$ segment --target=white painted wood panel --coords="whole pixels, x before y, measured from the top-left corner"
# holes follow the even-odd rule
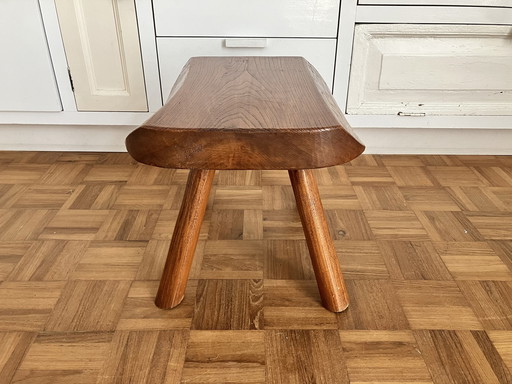
[[[79,111],[147,111],[147,106],[134,0],[55,0],[67,58],[74,84],[76,104]]]
[[[222,37],[226,36],[241,37],[249,36],[254,37],[336,37],[339,7],[339,0],[260,0],[254,1],[232,0],[171,0],[153,0],[157,36],[171,36]]]
[[[336,39],[265,39],[265,48],[246,47],[252,45],[252,39],[242,39],[238,45],[235,39],[199,38],[157,38],[157,43],[159,58],[163,100],[166,100],[172,87],[183,67],[190,57],[197,56],[303,56],[318,70],[330,88],[332,88]],[[228,39],[228,44],[237,45],[237,47],[229,48],[225,46]],[[256,39],[260,45],[262,39]]]
[[[0,111],[58,111],[62,109],[42,21],[38,0],[1,0],[0,5],[0,45],[1,49],[0,68]]]
[[[466,6],[495,7],[512,7],[512,2],[509,0],[359,0],[359,5],[432,5],[449,6],[453,5]]]
[[[512,115],[512,27],[502,26],[410,25],[387,25],[356,25],[348,99],[347,112],[351,114],[411,114],[444,115]]]

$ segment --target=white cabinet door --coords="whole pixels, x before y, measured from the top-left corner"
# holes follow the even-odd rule
[[[0,0],[0,47],[1,51],[0,66],[0,111],[58,111],[62,110],[46,39],[39,7],[38,0]]]
[[[512,2],[509,0],[359,0],[359,5],[415,5],[450,6],[454,5],[459,6],[504,7],[512,7]]]
[[[337,29],[340,0],[193,0],[153,0],[157,36],[210,37],[221,37],[225,36],[236,37],[328,37],[335,38],[337,34]]]
[[[379,25],[356,25],[348,98],[347,113],[352,114],[415,114],[438,115],[512,115],[512,26],[442,25],[403,25],[381,24]]]
[[[157,38],[157,42],[163,99],[166,100],[172,87],[183,67],[189,58],[195,56],[301,56],[305,58],[319,71],[330,89],[332,88],[336,39],[274,39],[230,38],[226,39],[210,38]]]
[[[147,111],[147,104],[134,0],[55,0],[67,59],[74,85],[76,103],[78,111]]]

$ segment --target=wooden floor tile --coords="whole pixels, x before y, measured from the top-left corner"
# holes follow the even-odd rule
[[[154,303],[159,284],[159,281],[139,281],[133,282],[131,286],[124,304],[120,318],[116,328],[117,330],[132,331],[190,329],[193,317],[197,285],[197,280],[190,280],[187,285],[183,302],[177,307],[171,310],[159,309]]]
[[[142,384],[159,383],[177,383],[181,375],[181,368],[183,364],[188,335],[188,331],[153,331],[149,330],[136,332],[131,331],[119,331],[114,334],[111,344],[98,378],[97,384],[118,383],[138,383]]]
[[[399,187],[400,191],[404,197],[409,208],[410,209],[416,211],[461,211],[460,207],[447,190],[443,188],[417,187]]]
[[[379,155],[379,158],[383,165],[390,167],[420,167],[425,165],[424,160],[425,156],[407,155],[403,155],[399,156],[393,155]]]
[[[441,258],[434,247],[430,242],[383,241],[379,241],[378,245],[387,266],[391,279],[396,280],[452,280],[452,276]]]
[[[212,212],[211,219],[211,224],[209,228],[208,235],[208,240],[242,240],[243,238],[244,210],[228,210],[224,209],[222,210],[216,210]],[[203,228],[205,227],[205,223],[203,223]]]
[[[35,240],[43,233],[45,229],[53,219],[57,212],[54,210],[44,210],[23,209],[1,210],[0,208],[0,241],[12,241]]]
[[[466,187],[455,186],[448,188],[450,193],[462,208],[463,210],[470,211],[494,211],[505,210],[506,208],[505,204],[497,197],[491,191],[489,187]]]
[[[295,210],[278,210],[280,211],[271,210],[269,211],[263,211],[263,239],[288,240],[301,240],[305,238],[301,221],[297,211]]]
[[[23,192],[18,194],[19,195],[14,204],[10,205],[14,208],[39,209],[59,209],[64,205],[76,188],[72,186],[56,186],[52,185],[46,186],[42,185],[40,186],[32,186],[28,188]]]
[[[474,169],[477,174],[486,182],[492,186],[499,187],[509,187],[512,183],[512,171],[509,167],[491,166],[483,166],[477,163]]]
[[[242,205],[244,209],[262,209],[263,203],[262,188],[256,187],[218,186],[213,193],[214,197],[214,209],[223,210],[228,209],[239,209]]]
[[[45,331],[60,332],[111,331],[115,329],[131,283],[127,281],[92,281],[70,280],[64,288],[62,294],[45,327]]]
[[[33,242],[31,246],[19,261],[7,277],[7,280],[14,281],[46,281],[50,280],[59,281],[63,281],[69,279],[77,266],[89,245],[89,242],[85,241],[46,240],[42,241]]]
[[[266,210],[292,210],[296,209],[295,199],[291,185],[275,185],[273,186],[263,186],[262,189],[263,196],[262,197],[262,208]]]
[[[136,280],[160,280],[164,267],[170,244],[170,240],[150,240],[147,244],[136,274]]]
[[[287,171],[283,170],[262,170],[261,173],[262,185],[290,185],[290,181],[289,176]]]
[[[387,169],[384,167],[362,166],[355,167],[346,167],[346,171],[349,179],[352,185],[370,185],[374,186],[379,185],[392,185],[395,183],[394,180]]]
[[[76,280],[131,280],[135,279],[142,257],[145,251],[146,242],[92,242],[82,257],[71,275],[71,279]]]
[[[176,170],[174,169],[154,167],[143,164],[138,164],[133,172],[127,181],[127,185],[162,185],[169,186],[173,181]]]
[[[374,234],[368,221],[362,211],[358,210],[328,210],[325,212],[328,225],[333,239],[336,240],[373,240]]]
[[[355,186],[354,189],[361,204],[362,210],[395,210],[402,211],[407,209],[407,205],[403,196],[397,186]]]
[[[351,184],[346,171],[346,167],[342,166],[337,167],[330,167],[326,168],[314,169],[313,172],[319,186],[350,186]]]
[[[266,240],[264,252],[264,276],[266,279],[287,280],[291,279],[298,280],[311,280],[315,279],[314,273],[307,245],[305,240]]]
[[[207,242],[203,252],[203,256],[199,278],[202,279],[263,279],[263,251],[264,253],[263,241],[259,240],[249,241],[251,240],[218,240]]]
[[[408,321],[411,329],[481,330],[483,327],[466,299],[459,289],[456,283],[452,281],[404,281],[394,283],[402,307]]]
[[[408,211],[394,211],[372,210],[364,212],[370,227],[376,239],[381,240],[419,241],[428,240],[427,232],[418,219],[414,212]]]
[[[458,331],[444,330],[420,330],[414,332],[420,350],[430,372],[434,382],[442,384],[462,383],[481,384],[479,383],[498,384],[512,382],[512,375],[506,366],[485,332],[462,330]]]
[[[444,166],[430,166],[426,168],[442,186],[483,186],[488,185],[474,170],[468,167],[456,166],[452,166],[448,167]]]
[[[486,189],[489,191],[498,199],[499,199],[502,204],[496,206],[503,207],[500,209],[507,211],[512,211],[512,188],[510,187],[491,187]]]
[[[267,378],[267,382],[274,383],[300,384],[305,383],[349,383],[348,377],[338,332],[334,330],[277,330],[265,332]]]
[[[466,216],[464,213],[460,212],[438,211],[417,211],[416,214],[419,220],[427,232],[432,241],[474,241],[483,240],[483,238],[479,231]]]
[[[489,241],[488,244],[500,258],[508,267],[512,272],[512,241]]]
[[[263,331],[191,331],[185,358],[181,383],[265,383],[265,343]]]
[[[259,240],[263,239],[263,215],[261,210],[244,210],[243,219],[243,240]]]
[[[486,331],[493,344],[496,349],[503,360],[509,371],[512,372],[512,331]]]
[[[39,182],[48,169],[49,169],[50,165],[34,164],[11,164],[4,167],[0,172],[0,179],[3,184],[34,184]]]
[[[338,323],[335,314],[320,306],[320,305],[313,307],[304,306],[294,307],[284,306],[282,307],[265,305],[264,312],[265,330],[274,329],[338,329]]]
[[[0,285],[0,331],[39,331],[43,329],[60,296],[64,286],[64,282],[2,282]]]
[[[25,193],[29,187],[25,185],[7,184],[0,184],[0,209],[4,209],[11,208],[16,201]]]
[[[111,209],[117,198],[120,189],[120,185],[112,184],[88,184],[86,185],[80,185],[76,187],[62,207],[62,209],[70,209],[83,210],[87,209],[94,210],[104,210]]]
[[[262,170],[250,170],[246,171],[236,170],[223,170],[217,172],[217,185],[222,186],[262,186]]]
[[[340,186],[336,185],[332,186],[331,185],[327,186],[319,186],[319,191],[321,198],[322,203],[324,210],[334,210],[338,209],[347,210],[357,210],[361,209],[361,204],[355,192],[353,187],[349,186]]]
[[[339,258],[343,274],[346,279],[365,279],[376,280],[389,278],[389,273],[376,241],[363,241],[341,240],[335,240],[334,245]]]
[[[485,239],[492,240],[512,240],[512,215],[505,212],[469,212],[465,214],[469,220],[477,229]]]
[[[0,332],[0,383],[10,383],[18,367],[24,358],[28,349],[37,335],[35,333],[21,332]]]
[[[0,282],[6,279],[7,277],[16,266],[22,258],[25,253],[30,249],[32,242],[26,241],[0,241]]]
[[[343,330],[339,332],[349,376],[352,383],[431,383],[431,377],[419,350],[415,339],[411,331],[373,331],[369,332],[359,331],[348,331]]]
[[[395,181],[397,186],[402,187],[425,187],[434,186],[438,184],[437,182],[426,168],[421,166],[388,166],[387,168],[389,172]]]
[[[127,165],[120,165],[103,164],[99,165],[94,165],[90,170],[84,179],[84,182],[91,183],[126,183],[129,179],[134,171],[134,167]]]
[[[464,295],[476,314],[478,318],[486,330],[512,330],[512,282],[490,281],[459,281],[458,284],[461,291]]]
[[[263,280],[199,280],[197,290],[195,310],[192,325],[192,329],[199,330],[238,330],[263,329],[263,318],[262,314],[263,304]]]
[[[297,307],[320,307],[321,305],[320,298],[316,281],[312,280],[274,280],[266,279],[264,283],[264,307],[286,307],[290,308]]]
[[[86,176],[90,172],[91,166],[87,164],[65,163],[53,163],[50,167],[42,177],[40,181],[42,184],[55,185],[75,185],[81,183]]]
[[[11,383],[55,383],[59,384],[70,383],[91,383],[96,382],[96,378],[107,356],[107,352],[112,338],[112,333],[86,333],[43,333],[39,335],[29,349],[14,378]]]
[[[122,187],[114,204],[112,209],[147,210],[155,210],[162,209],[167,200],[170,190],[168,186],[155,185],[143,186],[126,185]]]
[[[134,210],[119,210],[111,211],[102,224],[95,237],[95,240],[109,240],[113,241],[120,240],[150,240],[152,236],[160,215],[160,210]]]
[[[93,240],[97,234],[103,223],[111,213],[106,210],[63,210],[57,212],[55,216],[49,222],[39,236],[39,239],[77,240]]]
[[[457,280],[512,280],[512,272],[507,266],[486,242],[442,242],[440,243],[434,243],[434,245],[452,276]]]
[[[341,313],[337,314],[338,325],[340,329],[379,330],[386,330],[409,329],[409,324],[405,316],[392,283],[386,280],[347,280],[346,283],[350,299],[350,304],[348,309]]]

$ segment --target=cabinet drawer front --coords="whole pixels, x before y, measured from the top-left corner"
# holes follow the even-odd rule
[[[419,5],[430,6],[428,5],[437,6],[465,6],[508,7],[512,7],[512,2],[509,0],[360,0],[357,2],[361,5]]]
[[[317,69],[326,82],[330,89],[332,88],[336,39],[228,39],[206,38],[157,38],[157,42],[163,99],[166,100],[172,87],[183,67],[190,57],[197,56],[303,56]]]
[[[209,0],[153,0],[157,36],[213,36],[217,37],[230,36],[289,37],[336,37],[339,6],[339,0],[260,0],[256,1],[222,0],[213,1]]]
[[[351,114],[411,114],[444,115],[512,115],[512,27],[504,26],[406,25],[391,25],[360,25],[356,27],[347,106],[347,112]]]

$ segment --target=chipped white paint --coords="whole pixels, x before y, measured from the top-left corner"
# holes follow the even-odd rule
[[[348,99],[347,112],[351,114],[448,115],[512,115],[512,27],[504,26],[413,25],[367,25],[356,25]]]

